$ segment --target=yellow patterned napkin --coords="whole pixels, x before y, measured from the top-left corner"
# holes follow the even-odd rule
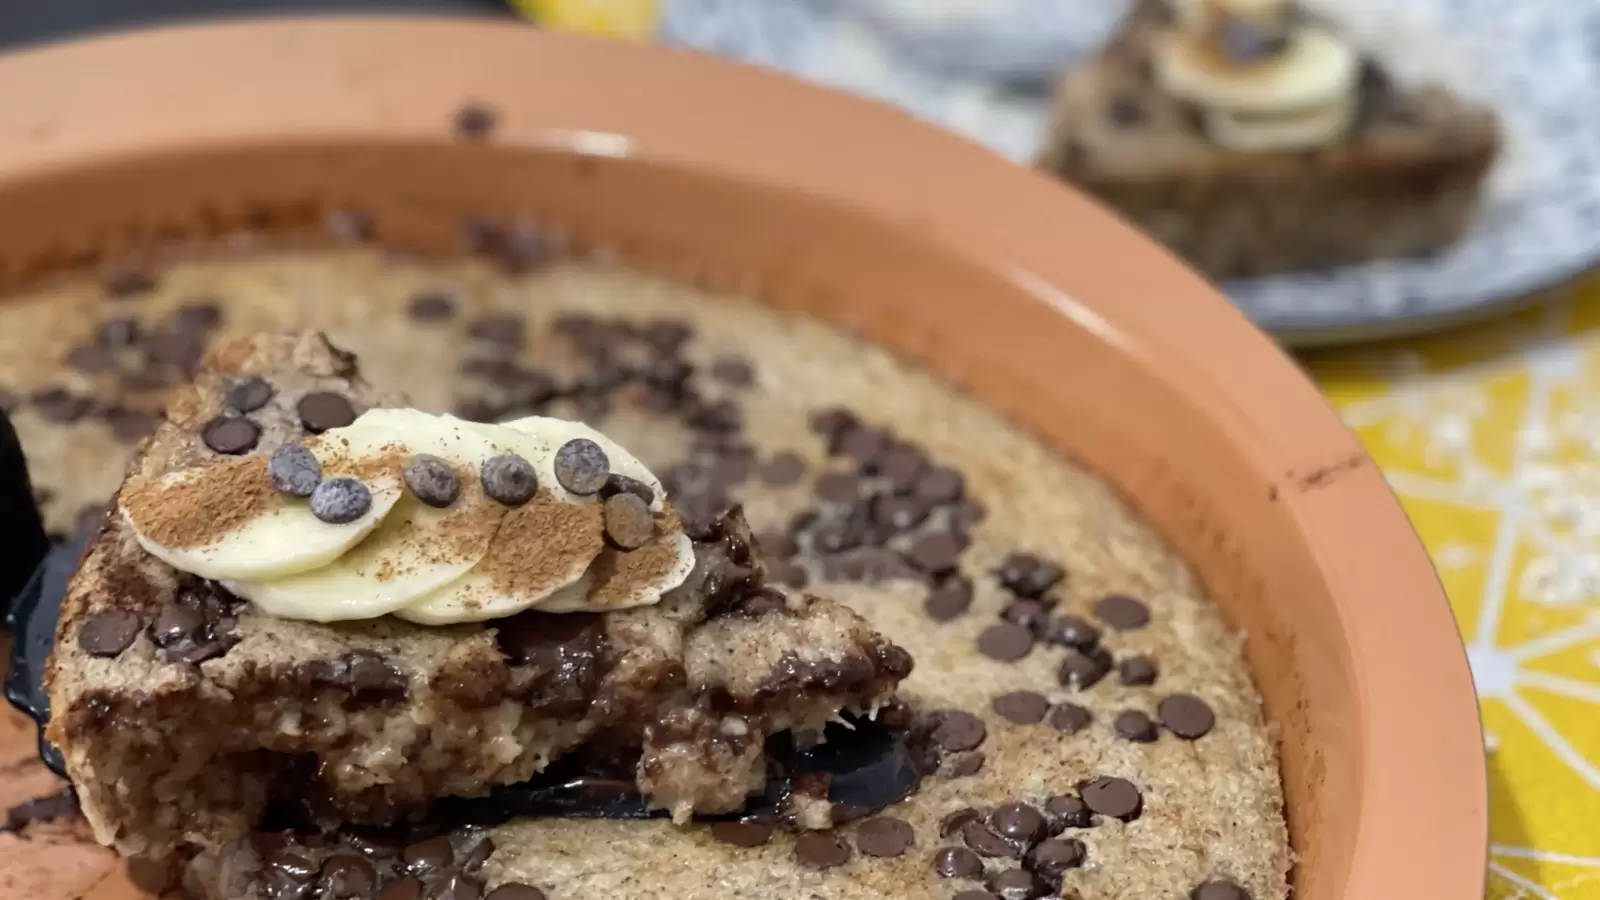
[[[512,0],[512,5],[547,28],[636,40],[648,39],[654,35],[659,11],[658,0]]]
[[[1305,360],[1314,377],[1383,468],[1436,562],[1463,633],[1482,703],[1489,754],[1491,826],[1490,897],[1600,900],[1600,276],[1582,283],[1569,299],[1489,323],[1417,340],[1313,354]]]

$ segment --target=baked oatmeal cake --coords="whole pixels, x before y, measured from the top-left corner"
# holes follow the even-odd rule
[[[653,474],[605,436],[579,423],[539,415],[496,426],[411,410],[363,382],[352,359],[314,332],[224,339],[213,346],[193,384],[174,392],[165,421],[144,444],[67,592],[46,683],[53,714],[48,736],[60,748],[96,836],[127,854],[160,856],[190,844],[212,847],[242,837],[276,804],[298,803],[312,821],[386,824],[428,811],[431,801],[527,780],[559,757],[594,751],[633,767],[640,792],[675,818],[737,810],[766,784],[764,739],[779,732],[817,733],[843,712],[876,713],[912,661],[845,607],[771,589],[738,510],[684,528]]]
[[[1438,85],[1398,85],[1379,60],[1361,53],[1333,24],[1307,14],[1292,0],[1138,0],[1116,38],[1093,60],[1066,73],[1057,87],[1051,129],[1039,165],[1096,195],[1213,279],[1243,277],[1428,253],[1454,242],[1470,224],[1500,140],[1496,117]]]
[[[366,378],[405,393],[419,410],[496,423],[539,415],[586,421],[635,455],[655,474],[684,522],[706,521],[740,501],[773,583],[843,602],[917,662],[883,721],[925,750],[926,776],[905,801],[868,814],[834,808],[827,784],[800,784],[793,811],[837,813],[831,830],[796,829],[796,817],[738,816],[680,826],[662,818],[551,816],[420,822],[388,829],[269,830],[184,859],[181,886],[188,897],[575,900],[642,894],[696,898],[1122,898],[1285,899],[1291,860],[1272,736],[1240,653],[1245,638],[1229,629],[1182,561],[1102,483],[946,382],[828,327],[733,296],[578,259],[413,261],[361,249],[191,261],[112,282],[69,281],[0,304],[0,378],[32,465],[49,528],[66,536],[114,491],[146,425],[147,397],[194,365],[191,348],[212,336],[313,327],[360,356]]]

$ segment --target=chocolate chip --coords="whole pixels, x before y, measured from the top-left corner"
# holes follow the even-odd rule
[[[403,672],[383,660],[375,651],[357,650],[349,653],[340,659],[344,672],[342,681],[349,689],[353,699],[366,703],[383,703],[403,698],[409,690],[409,682]]]
[[[981,877],[984,871],[982,859],[971,850],[964,847],[943,847],[934,856],[934,869],[937,874],[946,878],[977,879]]]
[[[914,490],[917,496],[931,503],[942,504],[955,502],[961,498],[965,490],[964,478],[959,471],[948,467],[936,467],[924,473],[917,481]]]
[[[636,496],[648,506],[654,499],[655,492],[648,484],[624,475],[611,473],[598,493],[602,499],[608,500],[612,497],[622,493],[628,493]]]
[[[837,452],[840,441],[849,433],[859,427],[859,421],[855,415],[848,410],[838,407],[832,407],[815,412],[809,418],[808,424],[812,432],[825,439],[830,453]]]
[[[1086,708],[1072,703],[1062,703],[1055,706],[1048,716],[1049,724],[1063,734],[1072,735],[1081,731],[1091,723],[1092,715]]]
[[[84,373],[95,374],[110,371],[116,367],[116,359],[110,351],[100,346],[86,345],[73,348],[66,356],[67,365]]]
[[[1117,715],[1113,722],[1113,729],[1118,736],[1131,742],[1140,743],[1154,742],[1158,737],[1158,731],[1154,722],[1145,712],[1134,710],[1125,710]]]
[[[1190,900],[1251,900],[1251,895],[1246,889],[1229,879],[1225,878],[1216,878],[1207,881],[1194,889],[1190,894]]]
[[[525,341],[524,321],[520,315],[509,312],[484,314],[469,323],[467,331],[470,338],[490,344],[504,352],[513,352],[521,349]]]
[[[915,528],[926,520],[930,512],[926,502],[914,497],[884,495],[875,498],[872,507],[872,517],[874,522],[898,532],[906,532]]]
[[[197,338],[216,328],[222,320],[222,311],[219,303],[213,299],[203,298],[186,303],[175,312],[172,324],[179,330]]]
[[[449,867],[455,858],[449,838],[442,835],[408,845],[402,853],[402,861],[407,872],[417,875],[425,875]]]
[[[284,444],[275,449],[269,457],[267,468],[270,481],[278,491],[297,497],[310,497],[323,477],[320,463],[312,452],[299,444]]]
[[[774,830],[772,825],[760,822],[721,821],[713,823],[710,830],[712,837],[719,841],[736,846],[748,848],[764,845],[770,840]]]
[[[157,416],[121,409],[114,409],[106,412],[106,420],[115,438],[125,442],[134,442],[155,433],[161,421]]]
[[[500,503],[509,506],[520,506],[528,502],[534,495],[538,486],[536,473],[531,463],[517,454],[497,454],[484,461],[480,468],[480,481],[487,496]]]
[[[1171,695],[1161,701],[1156,710],[1163,725],[1176,736],[1188,740],[1196,740],[1205,735],[1215,726],[1215,716],[1209,705],[1199,698],[1189,694],[1180,693]]]
[[[298,884],[309,884],[318,874],[319,868],[312,859],[300,850],[292,847],[281,847],[265,856],[264,862],[273,872],[284,880]]]
[[[330,524],[347,524],[361,518],[371,509],[372,495],[366,485],[354,478],[341,476],[325,480],[318,484],[310,496],[310,510],[316,518]]]
[[[234,455],[245,454],[255,447],[260,437],[260,428],[251,420],[242,416],[223,415],[211,420],[203,427],[201,435],[203,441],[213,451],[221,454]]]
[[[1093,822],[1090,810],[1079,797],[1067,795],[1056,795],[1048,799],[1044,805],[1049,834],[1056,835],[1066,828],[1084,828],[1091,827]]]
[[[228,408],[240,413],[248,413],[259,409],[267,404],[275,393],[271,384],[262,377],[250,376],[235,381],[228,390],[225,403]]]
[[[989,885],[991,891],[1003,900],[1033,900],[1044,895],[1048,890],[1045,884],[1033,872],[1019,868],[1001,873],[990,880]]]
[[[170,647],[182,640],[196,636],[206,623],[201,609],[187,604],[174,602],[165,604],[151,626],[150,632],[151,640],[159,647]]]
[[[90,656],[105,658],[116,657],[130,646],[143,624],[137,615],[125,610],[108,610],[90,615],[80,627],[78,634],[78,647]]]
[[[984,890],[971,889],[959,892],[951,900],[1001,900],[996,895]]]
[[[946,838],[958,832],[967,824],[982,819],[983,813],[979,810],[970,806],[952,811],[941,818],[938,828],[940,836]]]
[[[812,533],[812,542],[817,551],[828,554],[838,554],[858,547],[861,542],[861,532],[849,522],[831,522],[817,527]]]
[[[1002,836],[987,824],[975,821],[964,825],[961,830],[963,842],[970,848],[981,856],[995,858],[1020,858],[1023,854],[1024,848]]]
[[[498,886],[484,900],[546,900],[546,894],[537,887],[518,883],[509,883]]]
[[[344,900],[348,898],[367,897],[376,885],[377,873],[372,864],[363,858],[350,855],[334,855],[323,864],[320,882],[320,888],[327,900]]]
[[[918,570],[937,576],[955,570],[964,546],[955,536],[948,533],[932,532],[920,536],[912,544],[907,552],[907,559]]]
[[[1142,602],[1132,597],[1121,594],[1111,594],[1097,601],[1094,606],[1094,615],[1104,623],[1120,631],[1142,629],[1149,623],[1150,615],[1148,607]]]
[[[754,382],[754,372],[749,362],[743,359],[735,357],[721,357],[713,362],[710,371],[711,375],[718,380],[735,387],[746,387]]]
[[[1083,842],[1075,838],[1058,838],[1041,842],[1026,855],[1026,864],[1051,888],[1059,888],[1063,875],[1067,870],[1081,867],[1087,859],[1087,848]]]
[[[1046,623],[1043,630],[1045,640],[1050,643],[1074,648],[1083,652],[1089,652],[1098,646],[1101,636],[1100,630],[1090,622],[1075,616],[1063,615]]]
[[[852,851],[842,838],[831,833],[811,831],[802,835],[796,840],[794,850],[797,861],[808,868],[819,870],[829,869],[843,864],[851,858]]]
[[[1033,691],[1024,691],[1007,692],[994,698],[992,708],[996,713],[1014,724],[1031,725],[1041,723],[1049,709],[1049,702],[1043,695]]]
[[[100,325],[99,340],[102,346],[113,350],[129,347],[136,343],[139,337],[140,329],[138,321],[131,317],[120,316],[107,319]]]
[[[400,880],[391,882],[379,892],[375,900],[421,900],[423,883],[414,878],[408,877]]]
[[[915,836],[912,826],[903,820],[892,816],[879,816],[860,825],[856,838],[857,849],[864,855],[873,857],[890,858],[901,856],[914,844]]]
[[[1062,663],[1058,673],[1059,680],[1062,685],[1080,690],[1087,690],[1104,678],[1111,668],[1111,660],[1104,650],[1097,648],[1087,652],[1069,650]]]
[[[1048,622],[1048,608],[1038,600],[1021,599],[1012,602],[1000,613],[1003,619],[1027,630],[1034,635],[1042,635]]]
[[[468,103],[456,111],[453,124],[455,134],[459,137],[472,140],[480,140],[489,137],[498,122],[498,113],[492,107],[479,103]]]
[[[428,454],[418,454],[408,459],[402,470],[404,482],[418,500],[428,506],[436,508],[447,508],[459,498],[461,487],[460,479],[451,464],[442,458]]]
[[[446,321],[454,316],[456,307],[455,299],[446,293],[438,292],[423,292],[412,297],[407,306],[408,315],[415,321],[428,323]]]
[[[1117,665],[1120,680],[1122,684],[1130,686],[1147,686],[1152,684],[1157,680],[1158,672],[1156,664],[1149,656],[1137,655],[1120,660]]]
[[[951,621],[964,613],[970,608],[973,598],[973,587],[969,579],[964,576],[956,575],[945,580],[931,591],[924,601],[924,610],[929,617],[941,622]]]
[[[557,451],[554,462],[555,474],[559,484],[573,494],[584,495],[594,494],[604,486],[610,473],[610,461],[602,448],[596,442],[583,438],[576,438],[565,443]]]
[[[783,487],[795,484],[803,477],[806,469],[805,461],[795,453],[784,451],[776,454],[761,467],[760,476],[763,482],[772,487]]]
[[[33,395],[30,399],[39,416],[50,423],[65,424],[77,421],[87,415],[92,405],[88,399],[71,393],[64,389],[57,387],[43,390]]]
[[[730,400],[725,400],[712,403],[699,405],[689,410],[686,421],[691,428],[705,432],[724,434],[740,430],[743,426],[743,415],[737,404]]]
[[[649,508],[641,498],[632,493],[616,494],[605,501],[603,509],[604,535],[611,545],[623,551],[631,551],[643,546],[654,536],[654,522]]]
[[[1136,96],[1120,94],[1111,98],[1107,107],[1107,115],[1112,124],[1121,127],[1129,127],[1141,124],[1146,118],[1145,108]]]
[[[936,745],[946,752],[957,752],[971,750],[981,745],[986,737],[986,727],[980,718],[962,710],[951,709],[935,712],[936,723],[931,736]]]
[[[984,629],[977,638],[977,648],[980,653],[989,658],[1000,662],[1013,663],[1026,657],[1032,649],[1034,641],[1032,633],[1027,629],[1010,622],[1000,622]]]
[[[1130,781],[1117,777],[1099,776],[1085,783],[1080,791],[1084,803],[1095,813],[1126,821],[1137,820],[1142,810],[1142,797],[1138,789]]]
[[[907,494],[913,492],[920,477],[928,468],[927,457],[917,448],[908,444],[894,444],[882,453],[874,463],[879,475],[887,481],[891,490],[898,494]]]
[[[825,473],[818,477],[813,487],[814,493],[823,500],[834,503],[847,504],[855,502],[860,495],[861,489],[860,479],[853,474],[835,471]]]
[[[304,428],[314,434],[319,434],[334,428],[346,427],[356,419],[356,413],[350,401],[342,395],[334,392],[314,392],[306,395],[299,400],[296,407],[298,415]]]
[[[1258,63],[1276,56],[1286,48],[1290,39],[1288,35],[1281,31],[1266,29],[1255,23],[1243,18],[1234,16],[1223,16],[1215,34],[1216,44],[1228,59],[1243,64]]]
[[[1003,587],[1024,598],[1037,599],[1059,583],[1065,577],[1065,570],[1058,563],[1029,554],[1013,553],[1004,559],[995,572]]]
[[[970,499],[965,499],[956,503],[951,509],[949,516],[950,527],[958,532],[967,533],[985,518],[986,512],[982,504]]]
[[[971,751],[964,753],[956,754],[951,760],[948,768],[950,777],[969,777],[978,773],[983,767],[986,761],[986,754],[981,751]]]
[[[854,460],[867,471],[875,471],[874,459],[888,448],[890,439],[886,433],[875,429],[859,426],[849,430],[840,436],[837,451]]]
[[[1029,846],[1041,839],[1044,835],[1046,824],[1044,816],[1035,808],[1025,803],[1011,803],[996,808],[988,817],[990,827],[1003,837],[1016,843]]]

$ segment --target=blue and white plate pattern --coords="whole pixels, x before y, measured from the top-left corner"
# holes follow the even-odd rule
[[[1502,116],[1507,145],[1491,179],[1483,210],[1468,237],[1429,259],[1381,261],[1326,271],[1239,281],[1223,286],[1237,304],[1269,331],[1315,340],[1317,335],[1379,330],[1411,320],[1445,320],[1564,281],[1600,263],[1600,0],[1307,0],[1307,5],[1342,22],[1348,32],[1406,80],[1434,80],[1490,103]],[[1048,85],[1057,73],[1093,52],[1115,28],[1128,0],[667,0],[663,39],[757,63],[895,104],[974,139],[1021,163],[1033,159],[1044,131]]]

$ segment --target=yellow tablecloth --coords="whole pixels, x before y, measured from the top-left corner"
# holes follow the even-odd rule
[[[1600,282],[1600,275],[1578,285],[1568,298],[1505,318],[1421,339],[1311,354],[1305,360],[1310,371],[1386,472],[1433,557],[1460,623],[1481,698],[1490,762],[1491,853],[1489,897],[1600,900]]]
[[[1600,900],[1600,279],[1599,275],[1577,288],[1570,299],[1494,322],[1429,338],[1311,355],[1305,363],[1339,410],[1383,466],[1433,556],[1463,631],[1482,701],[1490,758],[1491,849],[1489,898]],[[547,26],[640,40],[654,33],[657,0],[512,0]]]

